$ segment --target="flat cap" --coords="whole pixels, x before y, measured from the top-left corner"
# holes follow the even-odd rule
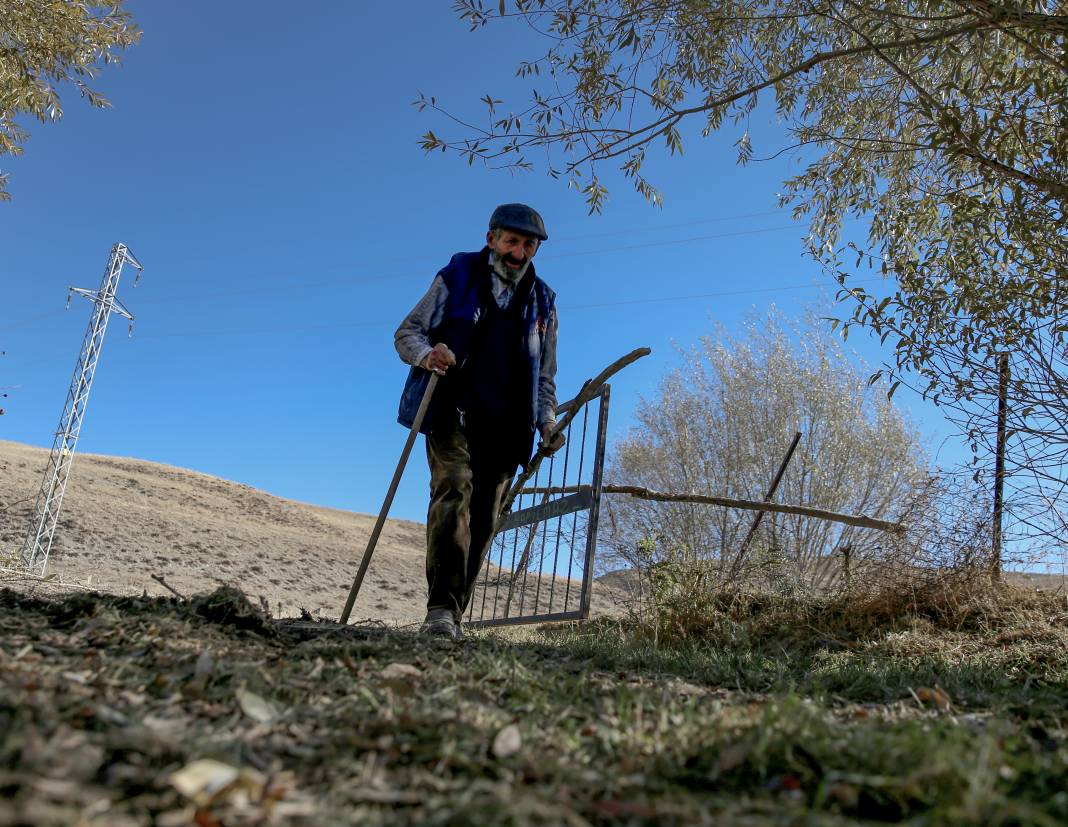
[[[509,229],[539,238],[542,242],[548,239],[542,218],[539,213],[529,206],[519,203],[502,204],[494,210],[489,223],[489,229]]]

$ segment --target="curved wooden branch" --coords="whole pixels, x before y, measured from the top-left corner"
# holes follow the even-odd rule
[[[626,494],[636,498],[654,501],[706,504],[756,511],[767,511],[804,516],[902,535],[906,530],[904,525],[863,515],[848,515],[817,508],[738,499],[708,495],[663,493],[636,486],[606,485],[601,488],[603,494]],[[535,487],[523,489],[521,493],[572,493],[579,490],[580,486],[561,486],[557,487]]]

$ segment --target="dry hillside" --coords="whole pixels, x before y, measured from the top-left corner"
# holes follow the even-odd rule
[[[275,614],[292,615],[303,609],[333,619],[339,615],[374,521],[372,516],[325,508],[276,497],[250,487],[193,471],[135,459],[79,454],[74,463],[48,568],[61,580],[119,594],[167,594],[153,576],[158,575],[183,595],[212,590],[221,584],[237,585],[254,600],[262,596]],[[425,607],[424,525],[414,522],[390,519],[385,528],[352,619],[372,618],[397,625],[420,621]],[[0,558],[18,554],[47,459],[46,450],[0,439]],[[594,612],[612,609],[617,605],[611,587],[594,591]]]

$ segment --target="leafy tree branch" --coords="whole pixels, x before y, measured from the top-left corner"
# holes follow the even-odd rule
[[[140,32],[129,13],[122,8],[122,0],[17,0],[0,4],[0,155],[20,155],[29,133],[15,120],[23,114],[44,123],[59,121],[63,113],[59,87],[70,83],[93,107],[106,108],[112,104],[89,84],[104,67],[119,60],[119,51],[140,41]],[[0,173],[0,201],[11,199],[6,187],[9,175]]]

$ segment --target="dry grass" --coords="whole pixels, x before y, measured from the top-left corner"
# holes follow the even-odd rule
[[[91,588],[115,594],[166,596],[170,594],[154,577],[161,577],[180,594],[189,595],[223,586],[239,587],[256,601],[266,600],[273,614],[296,617],[304,610],[315,616],[339,617],[375,519],[371,516],[316,506],[285,499],[209,475],[140,460],[80,454],[76,457],[62,510],[49,570],[55,579],[46,583],[30,580],[16,572],[0,573],[0,581],[12,587],[48,594],[71,588]],[[425,526],[408,521],[388,519],[353,615],[401,626],[420,622],[425,612]],[[43,449],[0,440],[0,555],[18,555],[47,458]],[[600,589],[593,610],[614,611],[617,603],[612,589]]]
[[[322,623],[276,624],[238,592],[224,589],[186,601],[82,594],[46,601],[0,591],[0,825],[115,827],[210,825],[614,825],[922,823],[926,825],[1054,825],[1068,820],[1066,719],[1068,687],[1063,621],[1046,618],[1045,642],[1016,624],[1047,605],[1004,606],[970,631],[943,631],[929,619],[911,627],[900,617],[862,636],[791,643],[770,636],[778,623],[808,624],[811,609],[741,597],[722,605],[735,634],[653,646],[625,622],[605,620],[556,630],[474,635],[461,645],[430,644],[409,633],[378,627],[339,629]],[[181,779],[206,759],[235,779],[213,792],[191,792]]]
[[[473,634],[462,645],[438,644],[381,624],[339,630],[331,624],[274,622],[257,599],[228,586],[189,598],[114,596],[85,591],[43,598],[0,588],[0,827],[89,827],[396,824],[575,825],[805,824],[1050,825],[1068,823],[1068,607],[1063,596],[967,580],[910,578],[908,582],[814,598],[771,595],[749,590],[695,588],[684,579],[662,583],[655,604],[631,616],[556,627]],[[73,508],[66,543],[91,530],[115,538],[116,549],[102,546],[101,561],[122,560],[116,571],[142,571],[145,585],[162,592],[150,566],[136,569],[137,552],[166,547],[174,538],[145,540],[131,551],[138,525],[159,531],[201,531],[219,517],[242,523],[242,572],[266,553],[247,538],[258,537],[284,557],[286,543],[321,538],[330,515],[217,480],[134,461],[83,462],[81,499],[115,521],[112,536]],[[233,779],[214,792],[190,792],[182,773],[206,758],[220,763]],[[129,509],[122,479],[140,474],[148,507]],[[339,532],[344,533],[360,515],[342,515]]]
[[[1025,579],[1009,576],[995,584],[984,570],[947,570],[881,566],[878,577],[824,593],[776,592],[743,583],[720,584],[705,562],[662,564],[645,573],[642,591],[631,590],[630,615],[633,630],[665,644],[718,637],[728,628],[744,627],[746,635],[753,639],[834,636],[859,637],[927,623],[945,632],[981,632],[1004,628],[1042,628],[1068,619],[1068,594],[1061,589],[1037,588]],[[616,572],[603,579],[622,582],[626,573]]]

